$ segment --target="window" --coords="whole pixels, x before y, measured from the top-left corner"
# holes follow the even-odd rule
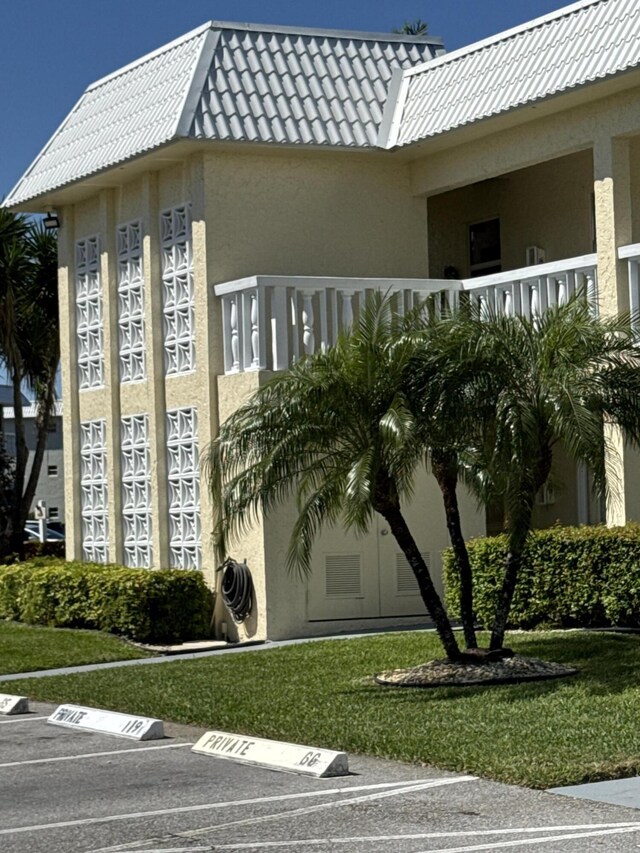
[[[469,265],[471,277],[493,274],[502,271],[501,260],[500,219],[494,218],[469,225]]]
[[[190,208],[187,204],[161,213],[160,221],[161,235],[163,296],[165,365],[166,375],[174,375],[189,372],[195,369],[195,333]]]
[[[106,563],[108,556],[108,494],[106,464],[106,423],[104,419],[80,423],[81,463],[81,484],[82,550],[84,559],[93,561]]]
[[[133,382],[146,377],[144,350],[144,283],[142,273],[142,230],[139,222],[130,222],[119,227],[116,234],[118,250],[118,324],[120,340],[120,382]]]
[[[117,230],[118,276],[118,315],[119,333],[120,379],[122,383],[145,379],[145,360],[144,299],[141,242],[141,222],[133,222],[120,226]]]
[[[124,554],[124,563],[130,567],[150,567],[152,562],[150,469],[149,451],[148,418],[147,414],[121,418],[122,487],[123,504],[122,509]]]
[[[201,560],[200,500],[199,491],[199,465],[197,439],[197,414],[194,408],[186,408],[167,412],[167,444],[170,566],[178,568],[200,568]]]
[[[56,465],[48,465],[47,472],[49,477],[57,477],[58,475],[58,466]]]
[[[76,303],[79,387],[81,390],[103,386],[103,332],[102,299],[99,266],[99,253],[98,236],[79,241],[76,245]]]

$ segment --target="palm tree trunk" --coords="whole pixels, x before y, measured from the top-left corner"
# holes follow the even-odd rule
[[[445,609],[434,585],[428,569],[416,543],[411,534],[404,518],[398,508],[388,506],[381,513],[390,526],[391,531],[408,561],[415,575],[423,601],[434,623],[448,660],[457,662],[462,657],[449,619]]]
[[[466,648],[473,649],[478,648],[474,621],[473,598],[473,581],[468,552],[462,531],[457,495],[458,467],[456,453],[432,451],[432,470],[442,493],[448,530],[460,577],[460,609]]]
[[[490,651],[499,650],[503,648],[507,622],[522,562],[524,546],[529,532],[528,527],[524,531],[520,530],[514,532],[509,541],[509,549],[506,559],[504,577],[495,612],[490,645]]]
[[[43,393],[39,402],[38,412],[35,423],[36,431],[36,445],[31,469],[22,500],[22,511],[26,520],[34,498],[41,471],[48,438],[48,432],[55,400],[55,382],[57,367],[57,361],[51,368]]]
[[[25,434],[22,403],[21,378],[19,371],[14,368],[12,375],[14,406],[14,421],[16,445],[16,458],[14,474],[14,494],[10,542],[10,551],[18,554],[20,559],[24,559],[24,525],[28,512],[23,515],[22,499],[28,455]]]
[[[503,648],[505,633],[509,614],[522,563],[524,549],[531,526],[535,496],[546,482],[550,474],[552,465],[552,449],[549,443],[541,443],[541,452],[531,490],[524,488],[522,481],[517,492],[519,496],[517,515],[512,514],[508,517],[509,547],[505,563],[505,573],[495,612],[490,645],[490,650],[498,650]]]

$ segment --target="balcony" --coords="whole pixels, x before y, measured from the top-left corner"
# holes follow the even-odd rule
[[[217,285],[214,292],[222,299],[224,360],[225,374],[262,370],[277,371],[286,369],[296,359],[334,344],[340,332],[350,327],[369,294],[376,291],[392,294],[398,312],[411,310],[429,296],[439,295],[438,305],[455,306],[464,293],[482,310],[533,317],[542,313],[551,305],[562,304],[577,292],[583,294],[596,314],[598,301],[597,278],[597,254],[583,256],[471,279],[458,280],[257,276]],[[638,282],[640,243],[636,248],[636,291],[639,299]]]

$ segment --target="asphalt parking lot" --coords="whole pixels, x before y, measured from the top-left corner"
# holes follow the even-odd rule
[[[142,742],[54,727],[45,723],[54,706],[34,703],[30,715],[0,718],[0,850],[4,853],[152,853],[194,853],[198,851],[342,851],[346,853],[460,853],[538,848],[542,851],[637,851],[640,847],[640,810],[526,790],[426,768],[350,755],[351,776],[321,780],[249,767],[191,753],[190,748],[204,730],[165,724],[166,739]]]

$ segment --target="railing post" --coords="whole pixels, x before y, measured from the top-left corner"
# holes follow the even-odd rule
[[[343,291],[341,292],[342,298],[342,320],[341,327],[343,331],[348,332],[351,328],[353,324],[354,315],[352,302],[353,294],[349,292]]]
[[[597,277],[596,268],[585,271],[586,287],[586,294],[588,305],[593,316],[598,316],[599,311],[598,302]]]
[[[640,323],[640,292],[639,269],[639,258],[628,258],[628,265],[629,289],[629,300],[630,310],[632,317],[632,325],[635,330],[638,330]]]
[[[229,366],[230,372],[240,372],[240,337],[239,324],[238,295],[234,294],[227,299],[229,313],[228,318],[229,351],[225,353],[225,362],[228,356],[230,362]]]
[[[285,286],[276,286],[271,289],[270,296],[271,354],[272,364],[266,368],[276,371],[285,370],[290,366],[289,347],[289,333],[290,325],[287,313],[287,290]]]
[[[310,355],[314,353],[315,349],[315,334],[314,325],[315,319],[313,303],[313,291],[303,291],[303,303],[301,316],[302,322],[302,338],[303,348],[306,355]]]

